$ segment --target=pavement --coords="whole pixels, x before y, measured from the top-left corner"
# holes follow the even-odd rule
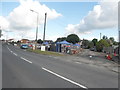
[[[107,69],[108,68],[99,67],[95,65],[90,64],[86,64],[85,58],[73,56],[65,56],[61,57],[44,55],[36,54],[32,52],[29,52],[23,49],[10,45],[3,44],[2,47],[2,69],[3,77],[2,82],[3,88],[86,88],[84,89],[91,88],[118,88],[118,73],[112,71]],[[81,62],[78,61],[82,60],[81,61]]]
[[[80,56],[72,55],[74,56],[69,55],[65,56],[64,58],[62,58],[63,61],[63,59],[68,61],[74,62],[80,64],[85,64],[91,66],[91,65],[94,66],[98,67],[105,68],[114,72],[119,73],[120,71],[119,72],[120,65],[117,63],[113,61],[110,61],[104,58],[104,59],[100,57],[94,57],[94,55],[91,59],[89,56]],[[61,58],[60,56],[59,59],[61,59]]]
[[[82,53],[81,51],[79,54],[70,56],[68,55],[69,56],[64,58],[68,58],[66,59],[74,62],[82,63],[90,65],[94,65],[100,67],[106,68],[117,73],[120,72],[118,68],[120,68],[120,64],[118,64],[118,58],[117,57],[113,57],[113,60],[109,60],[105,58],[105,56],[106,54],[101,52],[97,52],[91,51],[88,49],[84,49]],[[91,58],[89,57],[92,56]]]

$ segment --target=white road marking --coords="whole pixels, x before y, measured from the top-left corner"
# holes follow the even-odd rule
[[[12,53],[13,53],[13,51],[9,51]]]
[[[75,63],[79,64],[83,64],[81,63],[76,61]]]
[[[8,50],[11,51],[8,47],[7,45]]]
[[[12,53],[16,56],[19,56],[15,53]]]
[[[12,53],[14,52],[8,48],[8,47],[7,45],[8,50]]]
[[[32,63],[32,62],[22,57],[19,57],[25,61],[29,62],[27,63]]]
[[[8,48],[8,47],[7,45],[8,50],[16,56],[18,56],[18,55]]]
[[[8,50],[16,56],[19,56],[17,54],[10,50],[8,46],[7,45]],[[32,63],[32,62],[22,57],[19,57],[25,61],[29,62],[27,63]]]
[[[42,68],[42,69],[52,74],[65,80],[69,82],[78,86],[82,88],[87,89],[87,87],[80,84],[76,82],[62,76],[56,73],[54,73],[54,72],[47,69],[43,67]]]

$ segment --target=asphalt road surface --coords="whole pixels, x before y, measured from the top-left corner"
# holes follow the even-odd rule
[[[4,43],[2,46],[2,87],[5,88],[86,88],[84,89],[91,88],[118,88],[118,73],[110,71],[108,69],[91,66],[89,66],[85,64],[79,64],[71,62],[64,61],[59,59],[56,58],[58,57],[43,55],[41,55],[26,51],[15,46],[9,45],[8,45]]]

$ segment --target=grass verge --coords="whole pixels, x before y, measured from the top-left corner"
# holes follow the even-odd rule
[[[39,49],[34,50],[30,49],[28,49],[28,51],[33,52],[39,54],[46,55],[59,56],[65,56],[63,54],[55,52],[49,51],[42,51]]]

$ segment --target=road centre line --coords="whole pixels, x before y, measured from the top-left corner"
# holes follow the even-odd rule
[[[8,50],[16,56],[18,56],[18,55],[8,48],[8,47],[7,45]]]
[[[20,58],[29,63],[33,63],[32,62],[22,57],[20,57]],[[18,55],[9,49],[7,45],[8,50],[16,56],[18,56]]]
[[[8,47],[7,45],[8,50],[11,51]]]
[[[33,63],[32,62],[22,57],[20,57],[20,58],[29,63]]]
[[[16,56],[19,56],[15,53],[12,53]]]
[[[12,53],[14,52],[10,50],[11,54]]]
[[[65,80],[69,82],[78,86],[82,88],[87,89],[87,87],[80,84],[67,78],[60,75],[54,72],[47,69],[43,67],[42,68],[42,69],[52,74]]]
[[[86,89],[88,88],[76,82],[69,79],[58,74],[43,67],[42,68],[42,69],[54,75],[67,81],[78,86],[82,88]],[[21,59],[29,63],[33,63],[32,62],[22,57],[20,57]],[[8,47],[7,45],[8,50],[12,53],[17,56],[17,54],[12,51],[8,48]]]
[[[12,53],[14,52],[7,47],[10,52]]]

